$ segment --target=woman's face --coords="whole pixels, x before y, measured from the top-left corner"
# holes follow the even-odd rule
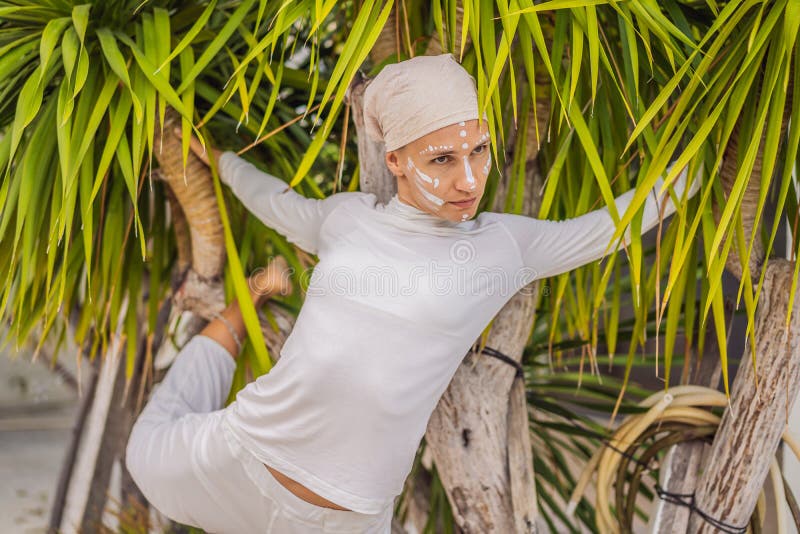
[[[470,219],[475,213],[484,191],[487,177],[491,168],[490,139],[485,120],[482,129],[477,119],[447,126],[426,135],[400,148],[386,154],[387,165],[398,180],[398,196],[400,200],[417,208],[445,219],[457,222]]]

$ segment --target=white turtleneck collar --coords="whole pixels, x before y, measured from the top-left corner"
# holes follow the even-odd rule
[[[384,212],[396,215],[408,220],[415,221],[437,227],[457,227],[461,222],[451,221],[424,211],[406,203],[399,199],[396,192],[384,206]]]

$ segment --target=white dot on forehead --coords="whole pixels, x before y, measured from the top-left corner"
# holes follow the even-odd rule
[[[465,121],[462,121],[458,123],[460,127],[461,126],[465,126]]]
[[[462,144],[462,149],[467,149],[469,145],[466,142]]]
[[[460,137],[466,137],[467,135],[467,134],[466,130],[461,130],[459,133]]]

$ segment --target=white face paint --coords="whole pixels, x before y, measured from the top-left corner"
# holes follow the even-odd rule
[[[432,178],[417,168],[412,159],[408,156],[407,168],[415,173],[419,178],[428,183],[433,184],[434,182],[433,178]]]
[[[446,202],[442,199],[426,190],[418,177],[415,177],[415,184],[422,195],[428,200],[435,205],[435,209],[437,210]]]
[[[424,182],[432,184],[434,188],[438,187],[439,181],[438,177],[434,179],[427,175],[417,168],[412,159],[408,156],[407,168],[414,173],[414,183],[422,195],[433,204],[433,209],[438,210],[443,205],[445,201],[437,196],[429,192],[425,187],[423,183]]]
[[[472,172],[471,165],[469,164],[469,160],[467,156],[463,156],[466,177],[467,181],[470,185],[470,189],[476,189],[476,184],[474,176]]]
[[[490,171],[491,167],[492,158],[491,157],[491,153],[490,153],[487,159],[487,161],[485,165],[482,170],[484,175],[488,175]]]

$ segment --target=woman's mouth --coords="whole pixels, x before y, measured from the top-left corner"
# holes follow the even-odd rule
[[[474,196],[473,198],[463,201],[456,202],[452,201],[449,203],[461,209],[465,209],[471,207],[474,203],[476,199]]]

